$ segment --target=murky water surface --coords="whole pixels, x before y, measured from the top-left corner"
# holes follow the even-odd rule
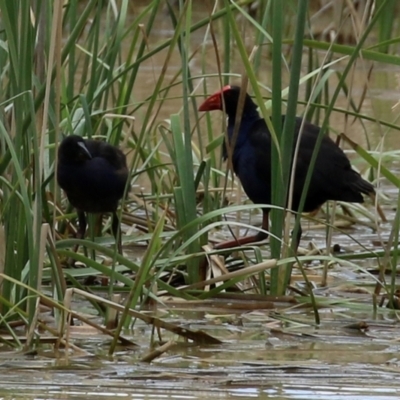
[[[150,364],[139,362],[140,357],[149,351],[150,329],[145,326],[138,326],[132,339],[139,345],[138,350],[120,348],[112,359],[106,356],[108,344],[102,336],[83,337],[74,341],[76,345],[87,351],[88,355],[67,360],[63,357],[55,359],[52,351],[44,349],[35,357],[0,352],[0,398],[53,399],[69,398],[82,399],[98,398],[107,399],[123,398],[134,399],[246,399],[250,398],[271,399],[329,399],[376,400],[399,399],[400,392],[399,326],[393,320],[393,315],[374,320],[371,315],[349,316],[348,310],[332,308],[321,314],[323,322],[320,327],[312,327],[312,316],[302,310],[293,311],[292,317],[299,320],[298,326],[281,324],[268,312],[256,311],[213,319],[208,313],[172,313],[168,320],[182,321],[184,317],[188,327],[202,329],[223,340],[223,344],[216,346],[196,346],[180,343]],[[361,319],[367,322],[369,328],[365,331],[350,329],[351,324]]]

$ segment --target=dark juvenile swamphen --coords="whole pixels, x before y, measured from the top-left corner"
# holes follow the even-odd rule
[[[123,197],[129,174],[124,153],[118,148],[102,141],[96,140],[86,140],[76,135],[72,135],[65,138],[59,145],[58,156],[57,180],[59,185],[65,192],[70,203],[76,208],[79,222],[78,237],[83,239],[86,229],[86,220],[85,213],[112,213],[112,231],[115,238],[118,242],[118,251],[122,253],[121,236],[119,232],[119,220],[116,212],[119,200]]]
[[[263,204],[271,204],[271,136],[264,119],[259,116],[256,105],[246,92],[243,110],[232,158],[234,172],[239,178],[246,194],[254,203]],[[343,151],[328,136],[324,136],[317,156],[303,210],[305,212],[311,212],[316,210],[324,203],[329,200],[359,203],[363,203],[363,195],[371,195],[375,193],[373,186],[352,169],[349,160]],[[291,210],[298,211],[300,201],[309,166],[320,129],[318,126],[305,122],[296,164],[295,180]],[[227,85],[221,90],[206,99],[199,107],[199,111],[225,110],[228,117],[228,137],[231,142],[234,129],[240,91],[240,87]],[[265,239],[267,235],[261,232],[256,235],[222,243],[216,248],[227,248]],[[263,230],[268,230],[268,209],[263,209]],[[296,142],[302,122],[302,118],[296,118],[295,137]],[[295,242],[297,247],[301,237],[301,226]],[[285,116],[281,116],[283,125]],[[226,159],[226,148],[223,155]]]

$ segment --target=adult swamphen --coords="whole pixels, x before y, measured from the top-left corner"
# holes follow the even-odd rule
[[[232,159],[234,172],[239,178],[246,194],[254,203],[263,204],[271,204],[271,136],[264,119],[259,116],[256,105],[246,92],[238,134],[234,145]],[[311,212],[316,210],[328,200],[334,200],[348,202],[363,203],[363,195],[371,195],[375,193],[373,186],[352,169],[349,160],[342,150],[328,136],[324,136],[316,159],[303,210],[305,212]],[[306,177],[320,128],[310,123],[305,122],[296,163],[296,170],[291,210],[298,211],[300,201]],[[228,139],[232,140],[240,92],[240,87],[228,85],[205,100],[199,107],[199,111],[225,110],[228,117]],[[268,235],[260,231],[257,235],[218,244],[217,248],[226,248],[265,239]],[[263,221],[262,228],[268,231],[268,209],[263,209]],[[295,133],[295,143],[298,136],[302,122],[302,118],[296,118]],[[297,249],[301,236],[301,226],[295,242]],[[224,158],[228,157],[224,148]],[[286,118],[282,115],[282,124]]]
[[[112,231],[118,245],[118,250],[122,255],[121,235],[118,234],[119,228],[119,220],[116,212],[119,201],[123,196],[128,178],[128,170],[125,156],[119,148],[98,140],[86,140],[76,135],[72,135],[65,138],[59,146],[58,155],[57,181],[59,185],[65,192],[69,201],[77,210],[79,224],[78,237],[83,239],[86,229],[86,220],[85,213],[112,213]]]

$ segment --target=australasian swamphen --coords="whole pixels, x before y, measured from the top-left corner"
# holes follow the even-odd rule
[[[124,153],[120,149],[105,142],[97,140],[86,140],[80,136],[72,135],[65,138],[61,143],[58,150],[57,182],[65,192],[70,203],[76,208],[79,222],[78,237],[83,239],[86,229],[86,220],[85,213],[112,213],[112,231],[118,246],[118,251],[122,254],[121,236],[119,233],[119,220],[116,212],[119,200],[123,197],[129,174]]]
[[[255,204],[271,204],[271,151],[272,139],[268,128],[264,119],[259,116],[256,105],[246,92],[239,129],[232,155],[233,168],[235,173],[239,178],[246,194]],[[360,203],[364,202],[363,195],[371,195],[375,193],[373,185],[363,179],[360,174],[352,169],[349,160],[343,151],[328,136],[324,136],[316,159],[304,205],[303,212],[311,212],[316,210],[324,203],[329,200]],[[305,122],[297,158],[292,204],[292,211],[298,211],[300,201],[309,166],[320,129],[318,126]],[[240,92],[240,87],[228,85],[205,100],[199,107],[199,111],[225,110],[228,117],[228,139],[232,140]],[[266,233],[260,232],[256,235],[222,243],[216,246],[221,249],[262,240],[268,237]],[[268,231],[268,209],[263,209],[263,230]],[[297,117],[295,128],[295,144],[303,121]],[[301,226],[299,230],[294,247],[298,247],[301,236]],[[226,148],[224,148],[224,157],[227,157]],[[282,115],[282,126],[286,117]]]

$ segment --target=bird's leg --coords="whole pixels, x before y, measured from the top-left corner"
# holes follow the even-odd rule
[[[97,237],[101,236],[102,228],[103,217],[103,213],[100,213],[96,214],[96,215],[94,227],[94,236],[98,236]]]
[[[122,255],[122,243],[120,227],[119,219],[117,213],[114,211],[112,215],[112,231],[114,236],[117,243],[117,245],[118,253]]]
[[[266,239],[269,235],[264,231],[268,231],[269,227],[269,216],[268,212],[263,212],[263,216],[262,227],[263,231],[258,232],[256,235],[249,236],[238,238],[236,238],[233,240],[221,242],[214,247],[216,249],[226,249],[247,244],[261,241]]]
[[[76,237],[79,239],[83,239],[85,235],[86,229],[86,225],[87,225],[86,221],[86,217],[84,212],[80,210],[77,210],[79,227],[77,233]]]
[[[83,239],[85,235],[86,229],[86,220],[85,213],[81,210],[77,209],[78,221],[78,227],[77,234],[75,235],[77,239]],[[75,262],[75,261],[71,256],[67,261],[69,265],[73,266]],[[79,246],[77,243],[74,247],[73,252],[77,253]]]
[[[291,247],[293,248],[295,254],[297,254],[297,252],[300,242],[302,234],[302,228],[300,222],[298,228],[298,229],[296,233],[295,237],[292,237],[292,240],[294,244],[295,245]]]
[[[269,216],[268,212],[264,211],[263,216],[262,227],[263,231],[258,232],[256,235],[248,236],[240,238],[236,238],[233,240],[221,242],[214,246],[214,249],[226,249],[247,244],[261,241],[266,239],[269,235],[264,231],[268,232],[269,226]],[[200,275],[204,281],[206,274],[207,259],[206,256],[200,264]]]

